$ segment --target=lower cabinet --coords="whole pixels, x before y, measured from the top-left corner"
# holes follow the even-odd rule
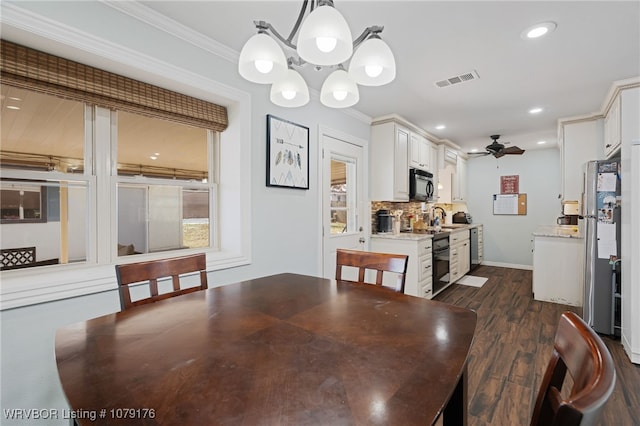
[[[533,273],[532,288],[535,300],[551,302],[575,306],[583,306],[584,273],[584,240],[580,238],[575,238],[544,236],[534,236]]]
[[[371,251],[379,252],[403,254],[409,256],[405,284],[405,294],[431,299],[432,295],[432,241],[431,237],[417,238],[396,238],[378,237],[372,236],[371,241]]]
[[[450,248],[450,263],[449,267],[450,271],[450,282],[454,282],[469,272],[471,259],[470,235],[468,229],[457,231],[452,231],[449,238]]]

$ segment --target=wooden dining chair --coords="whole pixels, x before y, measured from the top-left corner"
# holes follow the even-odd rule
[[[404,291],[408,259],[407,255],[394,254],[338,249],[336,260],[336,280],[343,280],[343,266],[346,266],[358,268],[358,282],[365,282],[365,274],[366,270],[372,270],[377,271],[375,285],[383,286],[383,272],[390,272],[398,274],[396,284],[394,288],[397,292],[403,293]]]
[[[614,363],[610,353],[601,338],[574,312],[564,312],[561,317],[554,341],[554,351],[546,371],[538,394],[531,421],[531,426],[554,425],[572,426],[583,425],[595,425],[602,409],[614,389],[616,374]],[[563,384],[568,372],[573,382],[567,396],[562,396]]]
[[[206,254],[196,254],[186,256],[119,265],[116,265],[116,274],[119,286],[121,306],[123,310],[133,307],[196,291],[208,289],[208,284],[206,270]],[[150,296],[142,299],[131,301],[130,284],[148,282]],[[186,274],[199,273],[200,286],[181,288],[181,280]],[[172,286],[172,291],[159,294],[158,285],[158,280],[171,278]]]

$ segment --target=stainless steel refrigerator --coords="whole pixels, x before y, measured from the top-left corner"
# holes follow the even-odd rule
[[[620,213],[620,160],[606,160],[604,161],[593,161],[586,163],[585,176],[585,192],[583,196],[583,214],[585,222],[585,275],[583,306],[583,318],[598,333],[610,335],[620,335],[620,270],[622,266],[619,260],[621,256],[620,249],[621,226]]]

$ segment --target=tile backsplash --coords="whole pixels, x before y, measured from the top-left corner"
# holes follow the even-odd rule
[[[408,220],[410,215],[413,215],[414,219],[422,218],[421,203],[419,202],[399,202],[377,201],[371,201],[371,226],[372,232],[376,232],[377,228],[376,213],[379,210],[384,209],[392,211],[397,210],[403,210],[402,220]],[[445,222],[450,223],[453,213],[460,211],[467,211],[465,204],[441,204],[427,203],[427,207],[426,211],[429,215],[429,219],[431,219],[430,213],[435,206],[441,207],[445,210],[446,214]]]

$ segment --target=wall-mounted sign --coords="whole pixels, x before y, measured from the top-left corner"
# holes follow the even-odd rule
[[[511,175],[507,176],[500,176],[500,194],[519,194],[519,175]]]

